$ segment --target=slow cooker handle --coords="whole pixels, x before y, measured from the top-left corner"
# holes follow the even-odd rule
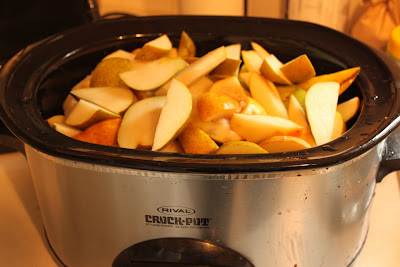
[[[400,170],[400,126],[395,131],[390,134],[386,139],[384,154],[378,169],[376,180],[377,182],[381,182],[384,177],[390,173],[396,171]]]

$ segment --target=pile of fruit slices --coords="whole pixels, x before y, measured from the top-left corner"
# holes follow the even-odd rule
[[[96,144],[134,149],[144,149],[156,151],[199,154],[243,154],[284,152],[301,150],[324,144],[342,135],[346,130],[346,122],[357,114],[360,104],[358,96],[338,104],[338,97],[354,82],[360,70],[359,66],[337,72],[317,76],[314,68],[307,55],[303,54],[284,64],[274,55],[269,53],[256,42],[251,42],[252,50],[241,50],[241,44],[233,44],[219,47],[200,57],[196,57],[196,45],[188,34],[183,31],[178,47],[174,47],[167,35],[163,35],[132,51],[118,50],[106,56],[87,77],[73,87],[63,104],[64,114],[51,117],[47,121],[57,131],[72,138]]]

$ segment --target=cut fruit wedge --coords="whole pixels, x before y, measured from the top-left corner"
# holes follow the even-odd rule
[[[286,109],[274,84],[270,81],[266,79],[259,74],[253,73],[251,77],[249,86],[251,94],[255,101],[256,101],[264,108],[267,113],[272,116],[276,116],[284,118],[288,118],[287,110]]]
[[[114,118],[110,119],[104,120],[93,125],[89,127],[82,132],[76,135],[72,136],[72,138],[82,141],[101,145],[110,146],[117,146],[117,134],[122,118]]]
[[[303,128],[303,129],[302,133],[300,137],[312,146],[315,146],[315,141],[313,136],[305,113],[299,102],[295,96],[291,94],[290,100],[288,106],[288,115],[290,120],[299,125]]]
[[[196,48],[195,44],[189,35],[184,31],[182,31],[180,40],[177,52],[178,56],[182,58],[187,57],[194,57],[196,53]]]
[[[245,140],[253,142],[258,144],[264,140],[273,136],[280,135],[300,136],[302,131],[302,127],[295,123],[290,120],[278,117],[266,115],[255,115],[237,114],[233,114],[230,121],[232,130],[244,138]]]
[[[185,128],[181,134],[179,135],[178,139],[185,152],[185,153],[196,154],[211,154],[215,152],[219,147],[212,138],[202,130],[191,123],[189,123]]]
[[[64,123],[65,121],[65,116],[63,115],[55,115],[51,117],[46,120],[51,127],[54,128],[54,123]]]
[[[355,116],[357,113],[359,109],[360,105],[360,100],[358,97],[354,97],[352,98],[339,104],[338,103],[337,110],[341,115],[345,123]]]
[[[96,66],[91,75],[90,83],[90,87],[121,87],[126,86],[120,78],[119,75],[121,73],[132,69],[132,61],[128,59],[124,58],[110,58],[105,60],[100,61]]]
[[[82,130],[76,128],[68,125],[64,123],[54,123],[53,125],[55,130],[60,133],[69,137],[71,137],[78,134],[82,132]]]
[[[332,140],[337,138],[341,136],[346,130],[346,124],[343,119],[340,113],[336,111],[335,116],[333,130],[332,136]]]
[[[235,76],[231,76],[233,77],[226,78],[218,81],[214,83],[212,87],[210,88],[209,92],[214,93],[218,93],[230,96],[231,97],[239,102],[248,100],[247,99],[247,95],[245,90],[240,83],[237,77]]]
[[[159,119],[161,111],[166,101],[166,96],[156,96],[154,97],[146,98],[135,103],[126,111],[122,120],[120,128],[118,132],[118,143],[120,147],[134,149],[139,148],[151,148],[153,144],[156,129]]]
[[[162,149],[161,148],[160,152],[177,153],[184,153],[184,151],[181,145],[178,140],[173,140],[166,146]]]
[[[248,72],[253,72],[260,73],[260,68],[263,62],[262,58],[253,50],[242,50],[242,58]]]
[[[237,43],[233,44],[225,46],[226,52],[226,57],[232,59],[240,60],[241,58],[241,45],[240,43]]]
[[[161,36],[144,44],[142,48],[137,52],[135,59],[145,60],[149,60],[150,61],[158,59],[168,55],[170,51],[172,48],[172,44],[169,38],[166,34],[165,34]]]
[[[262,60],[271,55],[270,54],[270,53],[266,51],[266,49],[257,43],[255,42],[251,42],[251,45],[253,49],[259,56]]]
[[[66,118],[66,124],[83,130],[94,124],[95,124],[103,120],[120,117],[120,115],[116,114],[90,102],[81,99],[78,103]]]
[[[296,151],[311,148],[311,145],[309,144],[304,140],[298,137],[290,136],[274,136],[272,137],[267,139],[260,143],[260,146],[266,150],[271,153],[276,153],[285,152]]]
[[[189,64],[181,58],[175,58],[163,57],[153,61],[135,69],[126,72],[120,73],[120,77],[124,83],[133,89],[143,91],[153,90],[163,85],[169,80],[179,71],[183,69]]]
[[[245,102],[247,104],[242,108],[240,112],[241,114],[254,115],[267,115],[267,113],[263,107],[256,101],[253,98],[249,97],[248,96]]]
[[[281,66],[280,70],[288,80],[292,83],[301,83],[306,81],[315,76],[316,74],[315,70],[312,64],[307,55],[303,54],[303,55],[297,57]]]
[[[189,89],[192,95],[196,96],[206,92],[212,87],[214,83],[212,80],[205,76],[206,77],[203,77],[195,83],[189,87]]]
[[[260,68],[260,73],[267,79],[275,83],[282,84],[292,84],[292,83],[285,75],[280,69],[283,65],[283,63],[277,59],[275,55],[272,54],[266,57],[265,57]]]
[[[199,116],[201,120],[206,121],[211,121],[216,119],[225,118],[230,118],[234,112],[239,112],[240,108],[239,102],[231,97],[227,95],[219,93],[210,92],[206,92],[198,96],[197,101],[197,111]]]
[[[332,140],[332,136],[339,93],[340,84],[336,82],[322,82],[314,84],[308,91],[305,100],[305,105],[308,119],[313,136],[317,145],[321,145],[326,143]]]
[[[135,54],[132,53],[121,49],[119,49],[103,58],[103,60],[105,60],[111,58],[124,58],[129,60],[133,60],[135,58]]]
[[[132,104],[138,100],[131,89],[123,87],[91,87],[78,90],[71,91],[71,94],[79,98],[87,101],[97,105],[117,114],[121,114]]]
[[[179,81],[185,85],[185,86],[189,87],[200,79],[205,76],[209,73],[226,59],[226,54],[225,47],[222,46],[208,53],[177,73],[173,78]],[[156,95],[166,95],[171,85],[171,81],[166,83],[160,89],[156,91]]]
[[[240,65],[241,65],[241,60],[240,60],[228,58],[226,60],[219,65],[212,71],[209,73],[209,77],[213,79],[214,80],[218,80],[234,76],[236,77],[237,72],[238,73]]]
[[[244,141],[231,141],[233,142],[228,142],[223,144],[215,153],[216,154],[262,154],[267,153],[269,152],[258,145],[252,142]]]
[[[192,111],[192,97],[187,87],[181,82],[177,80],[173,79],[171,83],[170,89],[168,91],[166,102],[164,106],[161,111],[160,117],[156,129],[152,150],[155,151],[159,150],[166,146],[170,142],[176,138],[184,129],[188,122]]]

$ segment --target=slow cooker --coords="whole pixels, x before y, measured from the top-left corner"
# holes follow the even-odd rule
[[[22,50],[5,65],[0,74],[0,117],[13,135],[23,142],[40,206],[48,241],[61,263],[67,266],[333,266],[351,266],[361,249],[367,235],[370,206],[376,183],[391,171],[400,169],[398,154],[400,97],[398,91],[399,70],[394,61],[387,56],[342,33],[317,25],[304,22],[249,17],[160,16],[153,17],[105,19],[51,36]],[[201,155],[157,152],[104,146],[81,142],[58,133],[49,126],[44,119],[61,112],[61,105],[72,86],[88,74],[102,57],[120,48],[131,50],[162,34],[167,34],[176,46],[183,29],[195,40],[200,54],[222,45],[241,43],[243,50],[250,49],[250,41],[256,41],[284,62],[306,52],[319,74],[329,73],[351,67],[361,66],[361,71],[354,84],[340,98],[340,102],[357,95],[361,100],[361,108],[357,117],[348,123],[349,130],[339,138],[321,146],[294,152],[246,155]]]

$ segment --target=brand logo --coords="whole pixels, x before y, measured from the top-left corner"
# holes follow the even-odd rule
[[[191,215],[195,213],[195,210],[190,208],[184,207],[165,206],[157,208],[157,211],[164,214],[171,215],[180,216],[184,216]]]

